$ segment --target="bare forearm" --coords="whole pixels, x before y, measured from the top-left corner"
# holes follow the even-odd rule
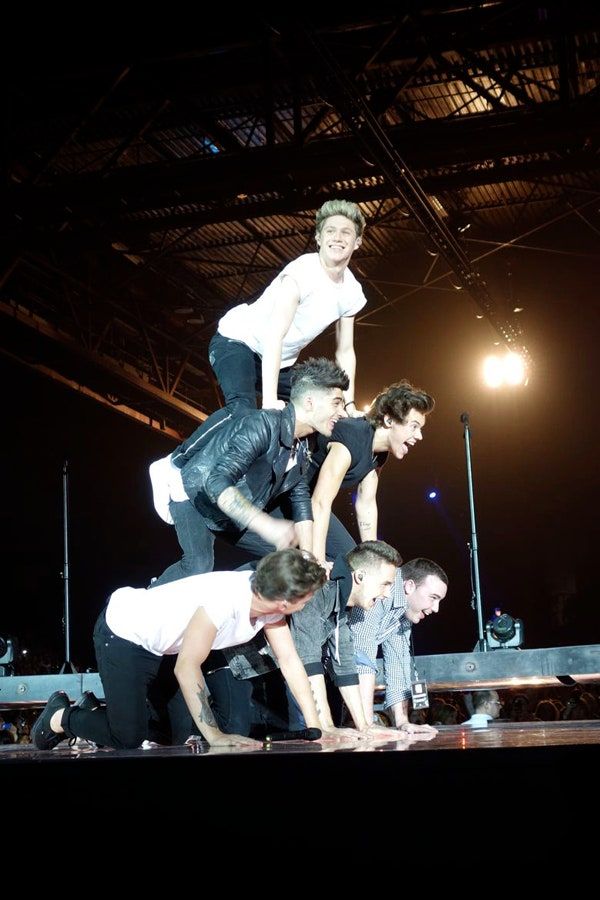
[[[308,676],[300,659],[296,657],[295,659],[279,659],[281,672],[299,706],[308,728],[314,727],[321,728],[320,718],[315,703]]]
[[[176,667],[175,673],[190,713],[199,732],[209,743],[222,734],[217,724],[209,703],[208,692],[200,670],[192,671],[192,667]]]
[[[230,487],[221,493],[217,501],[220,509],[227,514],[240,529],[247,529],[257,534],[278,550],[298,545],[298,534],[293,522],[272,517],[252,504],[234,487]],[[312,522],[307,522],[303,534],[306,545],[303,549],[312,549]]]
[[[312,551],[315,556],[320,562],[324,562],[326,558],[326,544],[331,512],[331,504],[317,500],[313,496],[312,500],[313,520],[313,540]]]
[[[328,702],[324,676],[321,674],[308,677],[321,728],[324,730],[331,730],[334,726],[331,711]]]
[[[340,367],[344,369],[349,379],[349,384],[348,388],[344,393],[344,399],[346,403],[354,402],[355,397],[356,355],[354,349],[350,350],[338,351],[336,354],[336,361]]]
[[[217,505],[232,521],[242,529],[248,528],[251,522],[261,511],[243,496],[237,488],[232,486],[227,488],[221,493],[217,499]]]
[[[394,724],[398,727],[409,721],[408,716],[408,699],[394,704],[389,708],[392,710]]]
[[[299,549],[312,552],[313,548],[313,520],[306,520],[304,521],[295,523],[295,527]]]
[[[340,687],[340,692],[357,729],[361,731],[365,731],[371,723],[372,719],[367,720],[364,710],[360,686],[358,685],[347,685]]]
[[[361,541],[372,540],[377,540],[378,508],[376,502],[369,502],[367,503],[361,502],[357,499],[355,506],[355,510],[359,534]]]
[[[375,684],[375,675],[370,673],[359,673],[360,690],[365,718],[367,723],[371,724],[373,720],[373,703]]]

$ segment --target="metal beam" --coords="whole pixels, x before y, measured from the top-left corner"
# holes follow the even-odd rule
[[[102,220],[105,229],[116,221],[135,221],[138,216],[150,217],[160,224],[162,216],[175,214],[182,203],[216,204],[226,216],[228,204],[238,205],[238,196],[301,194],[317,185],[373,176],[373,168],[359,154],[360,138],[347,136],[315,140],[300,148],[290,143],[179,161],[120,168],[100,178],[93,173],[79,176],[54,176],[52,183],[43,185],[13,184],[6,189],[2,230],[9,240],[21,225],[53,229],[66,218],[65,209],[94,223]],[[507,158],[547,152],[579,152],[585,141],[600,136],[600,119],[597,102],[581,98],[566,107],[558,102],[544,104],[533,110],[517,109],[395,126],[383,132],[389,145],[413,169],[432,176],[437,169],[487,164]]]
[[[533,649],[496,649],[486,652],[443,654],[416,657],[416,665],[419,677],[427,682],[430,689],[441,690],[466,690],[470,688],[509,687],[520,685],[533,685],[556,684],[559,679],[570,678],[577,682],[600,682],[600,644]],[[384,684],[383,661],[378,660],[377,684]]]
[[[415,657],[419,678],[426,680],[431,690],[465,690],[488,687],[511,687],[523,684],[532,685],[556,684],[558,679],[570,678],[577,682],[600,682],[600,645],[584,645],[531,650],[501,649],[480,653],[441,654]],[[13,706],[42,705],[55,690],[63,690],[75,701],[85,690],[91,690],[101,700],[104,696],[104,690],[98,673],[86,673],[70,675],[19,675],[0,677],[0,710]],[[378,662],[377,684],[384,684],[382,662]]]
[[[333,57],[322,43],[309,29],[305,29],[307,45],[322,63],[322,75],[334,102],[379,169],[416,219],[454,272],[461,286],[465,288],[484,313],[505,344],[512,349],[518,349],[527,362],[531,362],[528,350],[524,344],[520,332],[511,322],[499,314],[485,283],[478,272],[474,270],[463,248],[445,224],[403,158],[398,154],[385,132],[372,114],[367,103],[346,78]]]

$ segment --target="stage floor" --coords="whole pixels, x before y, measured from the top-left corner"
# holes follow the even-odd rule
[[[484,728],[472,728],[468,726],[439,726],[436,736],[422,735],[410,736],[406,741],[352,741],[336,739],[316,742],[300,741],[285,741],[246,747],[211,747],[200,741],[181,746],[163,747],[155,745],[134,750],[99,749],[83,741],[78,742],[71,748],[66,740],[51,751],[39,751],[32,744],[8,745],[0,746],[0,764],[17,761],[23,763],[85,757],[89,759],[124,759],[149,758],[164,759],[195,756],[212,757],[280,756],[293,754],[302,755],[321,753],[370,753],[385,754],[479,750],[558,747],[571,747],[600,744],[600,720],[589,721],[539,722],[496,722]]]
[[[255,748],[209,748],[206,744],[121,751],[63,744],[49,752],[41,752],[29,745],[0,746],[3,807],[10,825],[11,859],[21,849],[25,860],[34,850],[38,859],[57,843],[73,852],[77,846],[87,859],[92,848],[129,855],[133,834],[142,835],[152,859],[176,859],[192,835],[199,838],[198,850],[220,859],[224,848],[237,859],[240,852],[250,854],[249,865],[256,864],[256,845],[294,854],[318,851],[352,853],[353,843],[376,858],[383,853],[425,863],[432,848],[444,854],[483,853],[513,842],[543,835],[546,853],[561,854],[565,836],[577,835],[577,847],[595,843],[595,831],[584,824],[600,802],[598,773],[600,720],[556,723],[497,723],[482,729],[446,725],[430,740],[363,742],[283,742]],[[227,882],[236,877],[236,865],[221,871]],[[58,821],[78,826],[65,831],[55,827]]]

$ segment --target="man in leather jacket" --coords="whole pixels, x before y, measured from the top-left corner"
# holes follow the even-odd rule
[[[312,550],[312,510],[306,474],[310,457],[309,437],[316,432],[330,436],[337,420],[344,415],[343,391],[348,387],[348,376],[335,362],[321,358],[308,360],[294,367],[290,403],[282,410],[258,410],[241,417],[231,416],[210,418],[185,442],[168,457],[152,464],[150,471],[154,494],[154,505],[162,519],[175,525],[183,556],[151,584],[156,586],[195,574],[212,571],[214,563],[214,538],[218,535],[258,559],[271,551],[299,545],[301,549]],[[271,507],[283,505],[290,507],[293,522],[270,515]]]

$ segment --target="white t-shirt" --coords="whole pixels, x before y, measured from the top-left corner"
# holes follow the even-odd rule
[[[149,466],[149,471],[153,496],[153,502],[156,512],[165,523],[172,525],[174,524],[169,508],[170,501],[181,502],[189,500],[182,483],[181,469],[173,465],[171,454],[156,461]]]
[[[300,295],[300,301],[290,327],[283,340],[282,349],[281,368],[291,366],[296,360],[302,349],[331,324],[342,317],[352,317],[361,310],[367,301],[361,286],[348,268],[344,270],[342,282],[337,283],[331,280],[323,268],[317,253],[303,255],[292,261],[282,270],[254,303],[238,305],[226,313],[218,323],[218,332],[225,337],[243,342],[259,355],[263,355],[263,335],[271,317],[279,285],[284,277],[292,277],[297,283]]]
[[[474,727],[487,727],[489,722],[493,721],[492,716],[486,714],[478,713],[480,714],[475,713],[469,719],[462,723],[464,725],[468,725]]]
[[[111,595],[106,611],[107,624],[114,634],[137,645],[158,656],[176,654],[181,648],[184,632],[197,609],[203,607],[218,631],[211,648],[220,649],[245,643],[253,638],[265,625],[279,621],[284,617],[279,613],[263,615],[250,622],[251,591],[250,584],[252,573],[247,571],[200,574],[148,589],[127,587],[120,588]]]

